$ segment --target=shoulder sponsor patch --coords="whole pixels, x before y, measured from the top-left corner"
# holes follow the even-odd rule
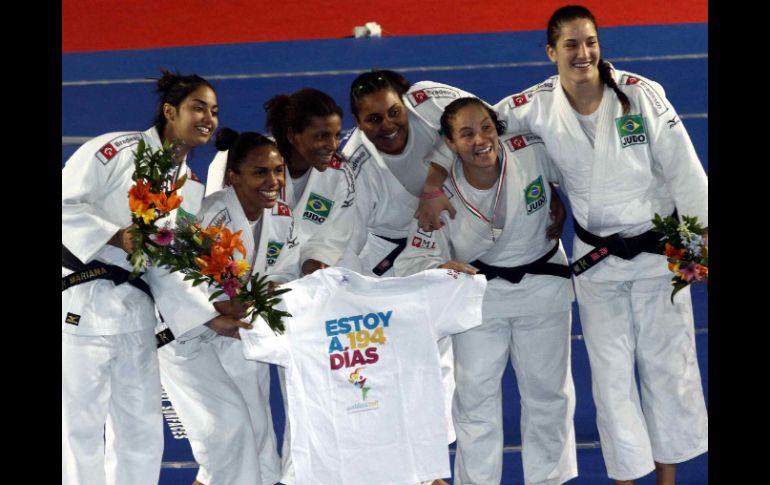
[[[272,241],[268,241],[266,255],[266,261],[268,266],[274,265],[281,252],[284,245],[283,242],[274,241],[270,240]]]
[[[524,191],[527,215],[530,215],[539,210],[546,205],[547,199],[542,175],[541,175],[527,186]]]
[[[513,109],[528,103],[533,99],[534,95],[540,92],[549,92],[554,90],[556,85],[555,82],[555,77],[552,77],[523,92],[511,96],[509,103],[509,107]]]
[[[141,133],[131,133],[133,134],[124,135],[114,138],[104,145],[95,153],[95,157],[99,159],[101,163],[105,165],[123,149],[137,144],[141,137]]]
[[[371,155],[367,148],[362,144],[357,147],[353,153],[347,160],[351,170],[356,178],[360,172],[362,166],[371,156]]]
[[[228,209],[224,208],[214,216],[209,224],[211,226],[219,226],[223,225],[228,226],[231,220]]]
[[[311,192],[304,210],[302,218],[304,220],[309,220],[317,224],[322,224],[328,218],[335,201],[332,201],[315,193]]]
[[[537,143],[544,144],[543,140],[537,135],[530,133],[526,133],[528,134],[517,135],[507,139],[505,142],[509,148],[515,151],[531,145]]]
[[[514,108],[522,105],[527,103],[531,97],[531,93],[521,93],[511,96],[511,107]]]
[[[623,85],[635,86],[641,89],[650,102],[657,115],[660,116],[667,112],[669,108],[664,99],[652,85],[643,79],[635,76],[624,74],[621,78],[620,84]]]
[[[460,93],[456,90],[445,87],[433,87],[422,89],[407,93],[407,97],[410,103],[414,107],[416,107],[425,101],[431,98],[437,99],[439,98],[452,99],[456,99],[460,97]]]
[[[288,205],[282,202],[277,201],[275,206],[273,208],[271,213],[274,215],[287,216],[291,217],[291,211]]]
[[[648,143],[644,120],[641,115],[627,115],[615,119],[615,121],[621,146],[622,149],[629,146]]]
[[[65,323],[71,325],[78,326],[81,316],[73,313],[68,312],[65,319]]]

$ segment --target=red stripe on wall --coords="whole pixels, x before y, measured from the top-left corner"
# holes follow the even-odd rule
[[[384,36],[424,35],[539,30],[544,30],[549,17],[555,9],[569,2],[564,0],[467,0],[463,1],[431,0],[344,1],[338,0],[220,0],[153,0],[67,0],[62,3],[62,52],[81,52],[255,42],[339,38],[351,36],[353,27],[373,20],[382,26]],[[600,26],[611,26],[703,22],[708,22],[707,0],[641,0],[621,2],[609,0],[581,2],[592,10]]]

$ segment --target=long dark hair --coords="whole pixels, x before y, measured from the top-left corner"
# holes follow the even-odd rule
[[[586,7],[578,5],[567,5],[556,10],[549,19],[547,29],[547,44],[552,48],[556,49],[557,41],[561,33],[561,29],[564,24],[577,19],[586,19],[591,21],[598,33],[598,26],[593,15]],[[614,78],[611,73],[612,69],[609,63],[603,59],[599,59],[598,66],[599,71],[602,82],[611,88],[615,93],[619,99],[623,108],[623,114],[627,114],[630,110],[630,101],[626,95],[619,88]]]
[[[286,162],[290,164],[291,152],[291,145],[288,139],[288,131],[290,127],[296,134],[302,132],[311,122],[312,117],[325,118],[335,114],[342,118],[343,114],[342,108],[327,94],[319,90],[311,88],[304,88],[290,95],[280,94],[274,96],[264,103],[263,107],[267,114],[266,128],[273,136],[280,152]]]
[[[153,124],[157,130],[160,137],[162,137],[167,123],[163,108],[164,104],[168,103],[178,109],[183,100],[194,91],[201,86],[207,86],[215,91],[213,86],[205,79],[195,74],[187,75],[182,75],[178,73],[173,73],[165,69],[161,70],[162,75],[156,82],[156,92],[159,97],[156,113]]]

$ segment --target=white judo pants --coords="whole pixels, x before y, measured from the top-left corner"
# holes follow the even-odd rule
[[[603,455],[609,477],[616,480],[632,480],[654,471],[654,462],[670,464],[686,461],[708,450],[708,421],[695,347],[693,314],[689,287],[680,291],[671,304],[671,277],[667,276],[623,282],[606,282],[575,278],[576,293],[591,368],[593,397],[597,408],[597,422]],[[641,403],[634,372],[635,363],[639,373],[641,392]]]
[[[521,398],[521,423],[522,457],[525,484],[560,484],[577,476],[576,448],[574,428],[575,391],[571,371],[571,311],[503,318],[485,318],[480,326],[453,336],[456,389],[454,404],[454,419],[457,442],[453,481],[457,485],[492,485],[501,483],[503,444],[502,399],[501,381],[509,356],[515,373]]]
[[[155,338],[152,329],[110,336],[82,336],[62,333],[62,485],[144,485],[158,483],[163,449],[163,428],[161,408],[161,394]]]
[[[272,485],[280,480],[280,466],[269,403],[269,365],[243,358],[241,340],[216,335],[213,331],[208,330],[203,335],[183,344],[172,342],[159,349],[162,383],[187,433],[194,456],[199,465],[197,480],[207,485]],[[186,350],[177,351],[177,345],[184,345]]]

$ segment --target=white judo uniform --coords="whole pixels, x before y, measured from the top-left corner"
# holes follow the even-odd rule
[[[695,350],[692,306],[689,288],[679,292],[671,305],[671,276],[664,256],[644,252],[629,260],[611,255],[575,278],[575,287],[591,367],[594,399],[597,407],[597,423],[609,477],[618,480],[635,479],[654,470],[654,462],[671,463],[683,462],[708,450],[708,422]],[[625,238],[649,231],[654,214],[671,215],[676,207],[678,214],[696,216],[708,226],[708,180],[683,124],[658,83],[632,73],[614,71],[619,87],[631,100],[631,112],[625,116],[616,94],[606,85],[598,111],[594,142],[585,134],[556,76],[499,102],[495,107],[510,131],[528,130],[542,137],[550,157],[560,170],[575,219],[587,231],[603,237],[618,233]],[[574,237],[573,262],[595,248]],[[636,362],[641,380],[642,400],[638,394],[633,371]]]
[[[358,254],[358,260],[350,264],[347,257],[340,264],[366,275],[393,276],[392,264],[398,254],[398,241],[406,238],[414,216],[428,171],[429,163],[434,162],[446,168],[450,166],[454,157],[444,142],[440,132],[440,118],[446,106],[454,100],[463,97],[473,97],[472,94],[451,86],[430,81],[421,81],[412,85],[402,97],[409,121],[409,131],[406,146],[401,154],[391,155],[380,153],[360,129],[354,129],[341,150],[355,176],[357,190],[356,209],[357,216],[349,249],[354,254]],[[447,338],[438,343],[441,348],[443,380],[446,390],[446,412],[451,424],[451,404],[454,391],[453,361],[451,340]],[[455,441],[453,426],[450,426],[449,442]]]
[[[572,283],[568,277],[526,273],[518,284],[499,277],[490,279],[483,298],[483,325],[453,336],[456,388],[454,404],[454,419],[457,438],[454,484],[498,484],[502,476],[503,437],[501,380],[509,356],[515,371],[521,397],[521,421],[522,455],[525,484],[560,484],[577,476],[576,449],[574,427],[575,394],[570,365],[570,342]],[[561,243],[546,240],[546,227],[550,224],[549,207],[551,192],[549,182],[559,183],[558,173],[549,162],[541,140],[530,134],[501,138],[501,174],[495,187],[485,190],[474,189],[465,179],[461,160],[455,162],[444,190],[457,212],[454,219],[446,219],[443,229],[426,233],[413,221],[406,248],[395,261],[395,273],[400,276],[439,266],[451,259],[472,264],[476,259],[490,266],[509,268],[525,265],[553,254],[547,261],[567,272],[567,259]]]
[[[62,482],[69,484],[120,484],[157,483],[159,476],[163,445],[160,386],[154,329],[157,322],[153,299],[129,283],[117,284],[105,279],[95,279],[69,288],[62,292]],[[155,127],[143,132],[124,132],[101,135],[84,144],[70,157],[62,171],[62,244],[83,263],[100,262],[116,266],[130,272],[132,268],[124,251],[107,243],[114,233],[132,223],[128,204],[128,191],[132,184],[134,148],[141,138],[151,148],[160,148],[161,142]],[[211,304],[177,274],[162,277],[161,285],[152,276],[168,272],[151,267],[142,279],[148,281],[161,313],[183,315],[186,327],[200,326],[216,314]],[[167,218],[172,223],[176,216],[198,211],[204,186],[192,179],[192,173],[183,161],[174,176],[188,175],[188,181],[179,193],[184,197],[183,205]],[[186,301],[184,308],[175,309],[161,304],[167,291],[180,301]],[[72,271],[62,266],[63,281]]]
[[[206,326],[180,336],[160,349],[161,380],[186,429],[196,460],[200,466],[197,479],[206,485],[273,484],[280,480],[281,468],[269,404],[269,369],[267,365],[243,359],[241,340],[220,336]],[[241,239],[247,252],[245,257],[254,272],[269,274],[269,279],[282,284],[297,277],[299,251],[293,231],[293,221],[288,206],[279,201],[273,209],[264,209],[258,225],[259,233],[254,234],[233,188],[228,187],[205,198],[199,216],[204,227],[223,224],[233,232],[242,230]]]
[[[294,220],[294,238],[300,249],[297,272],[301,274],[301,264],[308,259],[314,259],[332,266],[344,259],[342,264],[347,267],[360,270],[357,258],[349,249],[349,245],[355,220],[354,205],[356,195],[355,188],[355,176],[348,164],[335,155],[328,169],[322,172],[311,168],[304,176],[304,186],[301,191],[296,190],[295,182],[290,175],[288,168],[284,169],[285,185],[282,189],[282,198],[291,209]],[[209,165],[206,192],[210,194],[223,188],[226,163],[227,151],[220,151]],[[290,453],[290,427],[286,419],[282,449],[282,473],[281,482],[289,485],[294,482]],[[284,404],[286,406],[286,396],[284,370],[280,366],[278,372]]]
[[[483,277],[461,274],[452,270],[432,270],[405,278],[373,278],[335,266],[285,285],[293,290],[285,294],[282,304],[294,316],[288,320],[286,333],[277,337],[263,323],[241,333],[246,358],[272,362],[286,367],[289,415],[293,430],[292,451],[298,485],[319,484],[359,485],[410,484],[449,475],[449,456],[446,444],[447,422],[443,413],[441,372],[436,341],[442,337],[480,325],[482,299],[486,282]]]
[[[352,234],[354,220],[353,207],[356,196],[355,181],[355,174],[347,163],[335,156],[328,168],[323,172],[310,168],[303,189],[298,195],[287,167],[284,172],[285,182],[281,198],[291,208],[295,225],[294,232],[301,251],[299,265],[309,259],[314,259],[331,266],[336,264],[344,256]],[[224,180],[227,151],[219,151],[209,166],[206,188],[206,196],[225,187]]]

